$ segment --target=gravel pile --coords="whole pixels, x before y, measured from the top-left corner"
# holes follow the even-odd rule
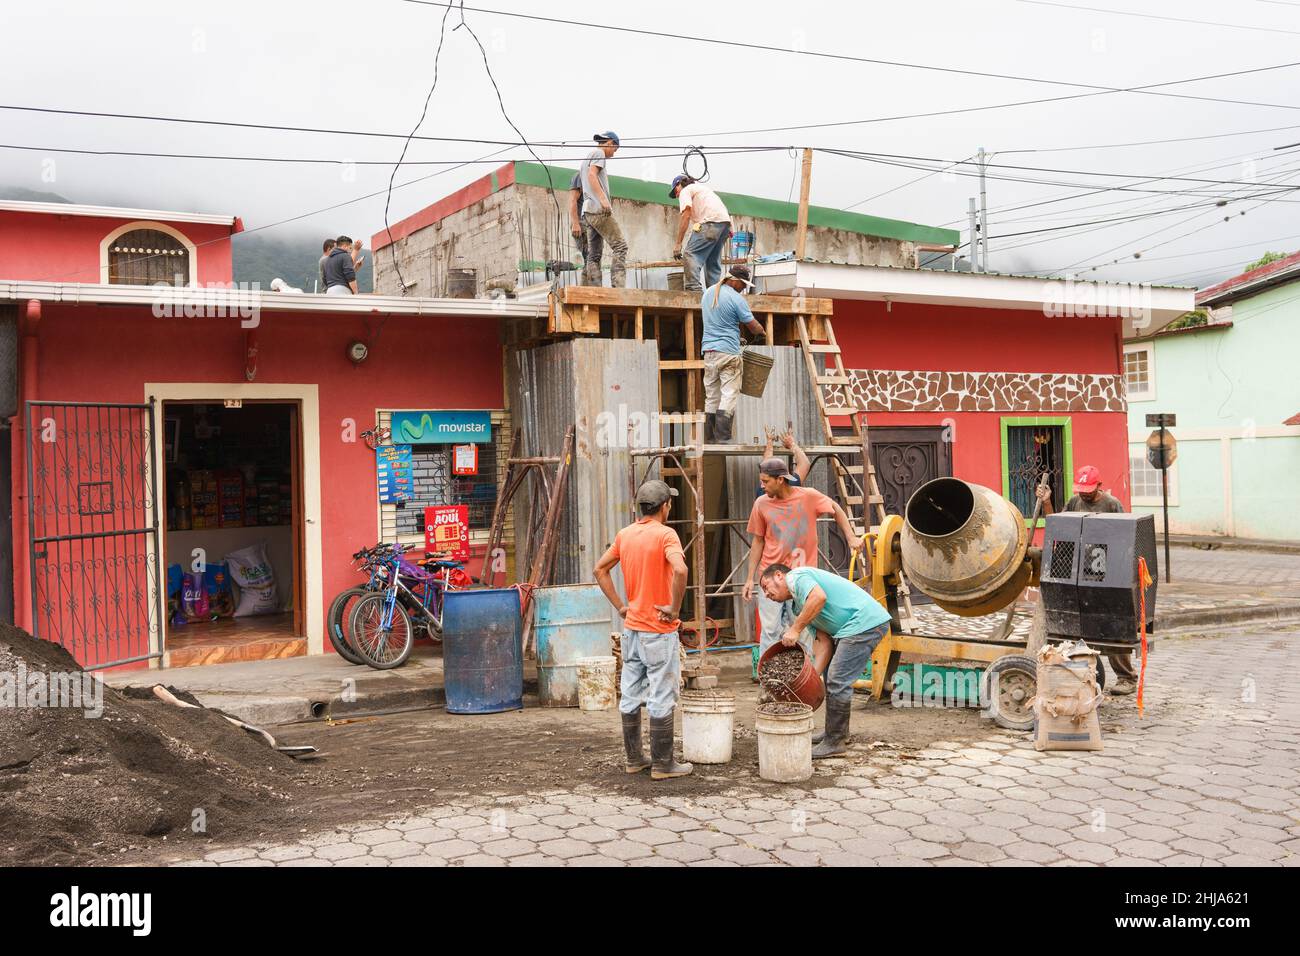
[[[0,864],[101,863],[106,856],[165,840],[255,839],[288,812],[288,788],[297,772],[292,761],[210,711],[177,708],[152,698],[129,697],[109,687],[100,685],[102,713],[94,717],[93,697],[81,700],[82,708],[33,706],[31,687],[52,686],[51,673],[80,684],[83,673],[76,661],[62,648],[0,622]],[[23,678],[27,706],[14,706],[18,679]],[[197,820],[207,832],[195,832]]]
[[[793,647],[775,654],[761,665],[759,671],[759,680],[762,687],[770,696],[778,698],[787,698],[791,695],[789,690],[802,670],[805,662],[805,654],[799,647]]]

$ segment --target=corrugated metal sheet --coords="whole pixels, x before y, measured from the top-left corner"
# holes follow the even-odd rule
[[[558,455],[568,426],[575,425],[575,449],[552,584],[592,583],[594,563],[611,542],[615,533],[632,519],[627,426],[638,415],[650,415],[659,408],[659,374],[656,342],[583,338],[512,352],[507,365],[512,416],[522,430],[524,456]],[[528,513],[529,504],[523,496],[516,500],[516,528]]]
[[[796,440],[802,445],[824,444],[824,438],[818,409],[801,349],[787,346],[750,346],[755,350],[774,357],[774,363],[762,397],[758,399],[742,395],[737,408],[733,433],[737,442],[764,442],[764,425],[783,431],[788,423],[793,423]],[[757,456],[732,456],[727,458],[727,484],[730,516],[736,518],[748,517],[758,493]],[[747,604],[738,597],[734,601],[737,638],[747,642],[753,639],[754,603]],[[808,484],[830,494],[828,462],[815,463]],[[733,566],[741,557],[747,558],[748,550],[734,533],[730,536]],[[825,549],[827,531],[824,524],[819,527],[819,544]],[[736,583],[743,582],[744,568],[732,580]]]

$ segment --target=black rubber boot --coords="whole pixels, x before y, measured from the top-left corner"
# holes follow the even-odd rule
[[[822,739],[813,749],[812,758],[817,759],[839,755],[847,752],[851,703],[841,703],[828,700],[825,724],[825,733]]]
[[[642,745],[641,726],[641,710],[639,709],[632,714],[621,714],[622,718],[623,739],[625,747],[626,761],[625,769],[628,774],[635,774],[650,768],[650,762],[645,758]]]
[[[714,431],[714,441],[717,443],[727,443],[731,441],[732,433],[733,415],[730,413],[719,411],[715,414]]]
[[[705,444],[714,444],[716,413],[705,413],[704,429],[703,440]]]
[[[650,717],[650,732],[652,761],[651,776],[654,780],[668,779],[688,775],[692,772],[693,768],[689,763],[677,763],[673,754],[674,737],[673,739],[674,713],[670,712],[667,716],[660,718]]]

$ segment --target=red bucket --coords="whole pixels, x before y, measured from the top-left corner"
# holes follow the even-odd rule
[[[803,665],[798,675],[791,682],[784,686],[778,685],[768,690],[775,700],[786,702],[806,704],[815,711],[823,703],[825,696],[825,687],[820,677],[816,672],[813,662],[801,644],[796,644],[795,648],[803,655]],[[777,640],[759,659],[758,668],[761,683],[762,668],[769,659],[782,651],[790,649]]]

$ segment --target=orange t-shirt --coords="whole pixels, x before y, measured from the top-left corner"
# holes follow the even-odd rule
[[[755,501],[747,527],[748,533],[764,538],[760,570],[777,563],[784,564],[792,568],[801,566],[818,567],[817,519],[820,514],[834,514],[834,504],[830,498],[816,489],[792,486],[790,495],[784,499],[775,499],[764,493]]]
[[[677,630],[680,621],[662,622],[654,606],[672,604],[672,570],[668,558],[674,554],[685,557],[677,531],[647,516],[619,531],[612,546],[622,568],[628,609],[624,621],[629,629],[658,633],[667,633]]]

